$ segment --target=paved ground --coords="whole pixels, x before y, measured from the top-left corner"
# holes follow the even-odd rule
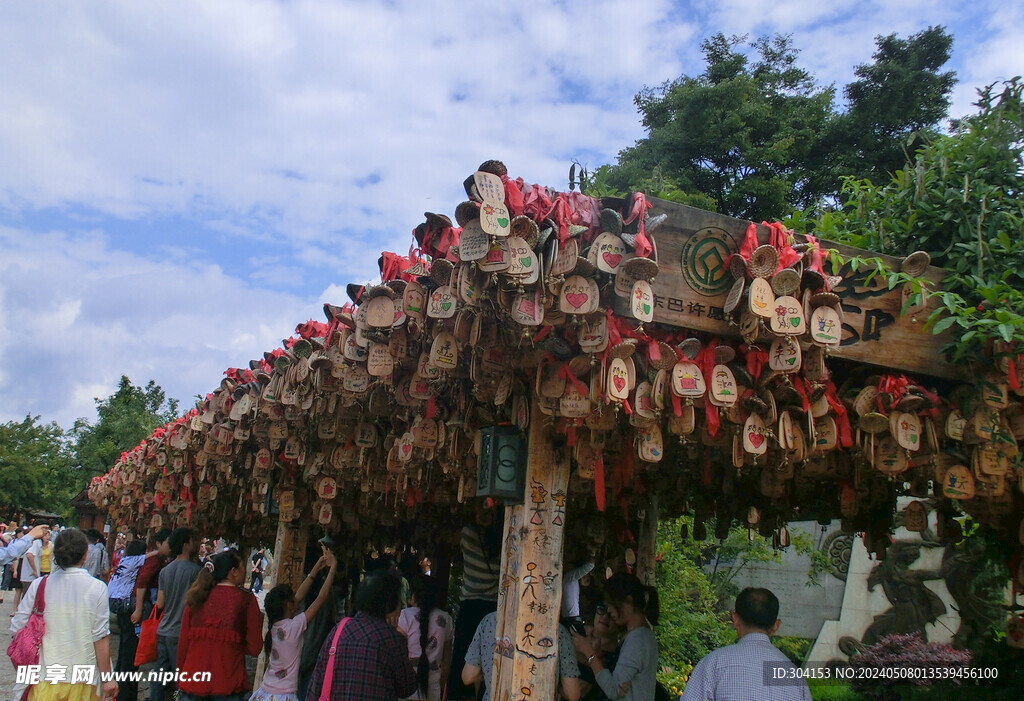
[[[10,621],[10,616],[13,612],[13,592],[4,592],[4,603],[0,605],[0,644],[5,652],[12,638],[9,631]],[[0,662],[0,698],[4,701],[10,701],[11,693],[15,683],[15,671],[13,665],[8,661]],[[115,618],[111,617],[112,627],[110,644],[114,664],[116,665],[116,658],[118,643]],[[148,682],[142,682],[139,686],[139,697],[140,701],[148,699]],[[251,680],[256,668],[256,658],[247,658],[247,664]],[[257,596],[262,611],[266,589]]]

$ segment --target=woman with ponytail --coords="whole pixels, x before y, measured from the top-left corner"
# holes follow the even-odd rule
[[[277,585],[266,594],[264,606],[268,619],[268,630],[263,644],[268,662],[261,686],[252,695],[250,701],[296,701],[299,678],[299,666],[302,653],[304,635],[308,622],[316,616],[330,598],[337,568],[337,560],[327,547],[321,545],[322,556],[295,593],[288,584]],[[329,570],[315,601],[303,612],[300,606],[316,576],[326,566]]]
[[[657,624],[659,613],[658,595],[656,589],[644,585],[633,575],[618,573],[606,581],[604,588],[604,603],[614,622],[626,631],[614,669],[608,668],[600,645],[592,639],[573,634],[575,648],[591,667],[598,685],[609,700],[648,701],[656,698],[656,674],[658,667],[658,648],[652,626]]]
[[[410,607],[404,609],[399,616],[398,629],[408,640],[408,655],[417,673],[418,693],[408,698],[420,701],[439,701],[442,697],[441,680],[448,678],[451,661],[454,626],[450,615],[437,607],[438,589],[436,582],[429,575],[421,574],[414,577],[411,583],[412,594]]]
[[[177,661],[183,680],[178,683],[181,701],[189,701],[209,697],[218,697],[218,701],[243,701],[248,698],[251,685],[246,672],[245,655],[257,656],[262,646],[262,616],[255,596],[243,588],[247,574],[243,560],[236,550],[227,550],[216,555],[203,568],[187,593],[182,618]]]

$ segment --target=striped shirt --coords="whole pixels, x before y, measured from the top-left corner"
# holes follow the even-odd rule
[[[795,669],[793,663],[771,643],[770,638],[765,633],[747,633],[735,644],[712,651],[697,664],[687,681],[681,701],[812,701],[807,683],[802,679],[788,679],[785,673]],[[774,680],[774,684],[765,683]]]
[[[461,534],[461,548],[463,556],[463,573],[462,600],[473,599],[497,601],[500,567],[500,560],[498,556],[487,557],[484,547],[485,529],[477,525],[470,524],[463,527]]]

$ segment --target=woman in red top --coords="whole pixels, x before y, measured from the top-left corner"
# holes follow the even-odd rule
[[[242,588],[246,579],[244,562],[236,550],[227,550],[216,555],[203,568],[187,593],[181,625],[177,662],[181,675],[178,685],[181,701],[193,701],[209,697],[218,697],[218,701],[246,700],[252,687],[245,668],[245,655],[257,656],[263,647],[262,617],[255,595]]]

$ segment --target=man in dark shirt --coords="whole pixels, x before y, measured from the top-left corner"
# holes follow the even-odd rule
[[[149,614],[157,594],[159,573],[167,563],[170,550],[168,540],[171,530],[166,528],[160,530],[154,535],[155,547],[151,552],[147,553],[147,557],[137,576],[136,583],[136,607],[131,617],[132,624],[138,627]]]
[[[174,530],[168,538],[170,555],[175,559],[160,571],[156,607],[163,611],[157,631],[157,658],[153,669],[165,672],[176,670],[177,651],[182,615],[184,610],[186,593],[198,575],[201,568],[195,561],[195,536],[189,528],[179,528]],[[150,701],[163,701],[167,691],[174,691],[174,682],[162,683],[154,680],[150,685]]]
[[[326,675],[332,675],[330,701],[392,701],[412,695],[417,689],[416,676],[408,656],[407,641],[390,620],[396,620],[400,611],[400,581],[391,573],[381,570],[369,575],[356,592],[356,617],[344,619],[338,625],[344,625],[337,646],[333,669],[327,667],[337,628],[330,632],[321,648],[316,667],[306,695],[307,699],[319,699]]]

